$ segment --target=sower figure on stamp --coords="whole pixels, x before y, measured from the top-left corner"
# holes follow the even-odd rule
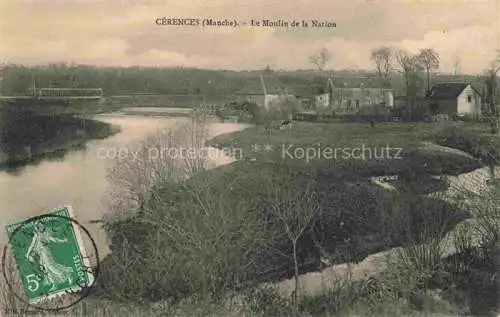
[[[39,222],[34,225],[35,227],[34,235],[30,245],[26,253],[26,258],[31,262],[38,261],[41,268],[42,268],[46,285],[53,285],[49,291],[54,290],[58,284],[64,283],[66,280],[70,285],[72,281],[71,277],[73,272],[72,268],[60,264],[55,261],[48,243],[62,243],[66,242],[66,239],[59,239],[51,236],[42,223]],[[37,255],[36,260],[33,256],[33,253]]]

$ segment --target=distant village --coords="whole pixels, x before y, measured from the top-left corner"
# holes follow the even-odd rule
[[[323,86],[315,85],[286,85],[281,82],[276,75],[263,74],[256,78],[249,79],[246,87],[237,93],[237,103],[250,102],[267,109],[280,100],[289,99],[296,100],[308,114],[324,114],[330,117],[340,116],[375,115],[389,116],[392,121],[401,121],[450,120],[455,118],[466,117],[479,119],[484,111],[481,93],[478,88],[467,82],[442,82],[433,84],[426,97],[413,97],[395,95],[394,90],[386,87],[381,81],[371,77],[328,77]]]
[[[299,115],[306,116],[355,120],[359,118],[387,121],[421,121],[466,120],[480,120],[491,114],[489,103],[494,102],[488,98],[490,87],[487,76],[473,83],[469,80],[460,80],[458,76],[448,76],[447,80],[432,77],[431,72],[439,67],[439,56],[428,48],[413,56],[400,52],[394,52],[393,59],[400,63],[402,76],[406,83],[406,94],[397,94],[390,84],[389,47],[372,51],[372,58],[376,63],[378,74],[363,76],[355,76],[335,75],[334,71],[323,79],[323,83],[285,84],[279,79],[279,75],[268,70],[264,72],[257,78],[248,79],[245,87],[237,93],[237,102],[255,103],[261,107],[268,109],[275,103],[285,100],[295,100],[303,110]],[[320,71],[327,58],[329,52],[323,51],[312,57],[312,62],[320,65]]]

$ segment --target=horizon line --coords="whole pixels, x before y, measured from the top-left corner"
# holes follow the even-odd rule
[[[100,69],[130,69],[134,68],[151,69],[179,69],[208,71],[241,73],[248,72],[269,72],[267,68],[243,69],[238,70],[234,69],[214,68],[206,68],[191,66],[151,66],[139,65],[125,66],[89,64],[68,62],[39,63],[33,64],[7,62],[0,63],[0,70],[7,67],[38,68],[43,68],[57,66],[61,67],[61,66],[69,68],[86,67]],[[270,68],[271,73],[303,72],[312,72],[323,73],[328,72],[332,73],[339,72],[363,73],[361,72],[377,74],[377,69],[324,69],[320,70],[312,68],[280,69],[274,69]],[[462,76],[475,76],[479,75],[483,76],[483,74],[479,72],[473,73],[468,73],[454,74],[453,71],[434,71],[433,74],[438,75],[452,75],[457,77]]]

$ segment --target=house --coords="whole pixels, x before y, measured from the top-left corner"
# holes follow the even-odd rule
[[[393,107],[394,101],[394,97],[392,89],[386,88],[381,81],[370,77],[353,77],[343,78],[337,77],[333,78],[331,77],[327,79],[326,90],[330,97],[329,96],[330,107],[338,114],[354,114],[359,113],[362,108],[369,108],[375,106]]]
[[[428,95],[431,111],[435,114],[446,114],[451,117],[468,115],[481,116],[481,105],[482,105],[480,93],[469,83],[440,83],[434,85],[431,89]]]
[[[329,107],[330,103],[330,94],[326,93],[322,93],[315,96],[315,104],[316,108],[325,108]]]
[[[246,78],[244,87],[236,93],[236,101],[239,103],[246,103],[244,102],[254,103],[261,107],[268,109],[272,103],[283,101],[289,99],[295,99],[294,95],[287,86],[285,86],[275,75],[261,75],[259,76]]]
[[[324,88],[317,85],[311,84],[306,84],[304,85],[296,85],[291,87],[294,93],[296,98],[300,101],[302,105],[305,109],[329,108],[329,95]]]

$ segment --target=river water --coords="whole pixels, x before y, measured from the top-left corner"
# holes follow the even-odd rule
[[[58,161],[49,160],[43,161],[37,165],[29,165],[16,173],[0,172],[0,222],[1,232],[0,241],[2,245],[8,240],[4,229],[7,224],[21,221],[27,218],[44,213],[51,209],[71,204],[75,214],[75,218],[87,228],[98,245],[98,250],[101,257],[109,252],[105,235],[99,224],[93,224],[88,222],[102,217],[107,211],[104,201],[109,184],[107,178],[108,168],[114,163],[115,152],[132,144],[150,133],[156,133],[158,129],[171,127],[189,119],[183,118],[128,116],[119,115],[115,116],[108,114],[94,117],[102,121],[121,126],[121,132],[104,140],[95,140],[88,142],[86,148],[70,152]],[[219,123],[215,122],[210,124],[210,136],[244,129],[248,125],[231,123]],[[231,162],[232,158],[222,155],[209,156],[215,159],[217,165]]]

